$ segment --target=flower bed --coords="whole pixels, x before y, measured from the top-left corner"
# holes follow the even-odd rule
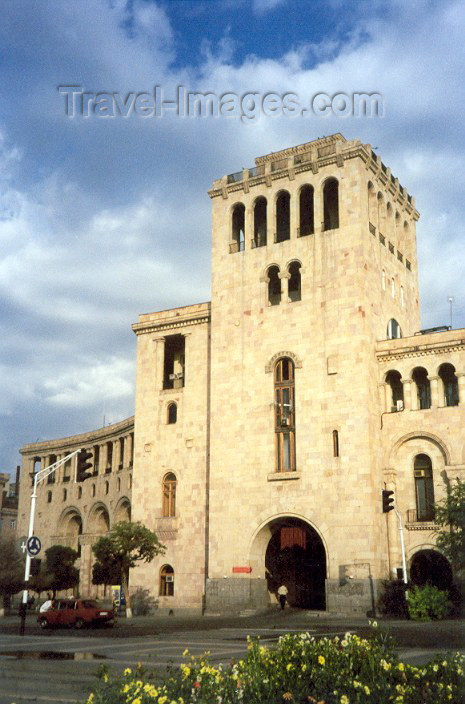
[[[215,667],[210,664],[207,655],[197,658],[192,657],[178,668],[171,671],[165,680],[158,682],[139,667],[134,671],[127,668],[121,677],[112,679],[105,673],[87,700],[87,704],[279,704],[429,704],[462,704],[465,690],[465,658],[459,654],[438,658],[424,666],[416,667],[399,662],[395,655],[392,642],[381,635],[376,634],[368,640],[349,633],[343,639],[314,638],[308,634],[282,636],[275,648],[264,647],[257,641],[249,641],[248,652],[244,659],[226,666]]]

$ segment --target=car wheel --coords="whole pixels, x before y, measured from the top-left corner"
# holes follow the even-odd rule
[[[84,625],[84,620],[81,618],[77,618],[75,622],[75,628],[78,629],[82,629]]]
[[[42,629],[44,629],[48,628],[48,622],[46,618],[44,617],[43,617],[39,620],[39,624]]]

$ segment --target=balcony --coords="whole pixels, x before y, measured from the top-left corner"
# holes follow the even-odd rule
[[[438,527],[434,520],[434,509],[428,509],[419,514],[416,508],[414,509],[408,509],[406,519],[406,530],[424,530],[433,531]]]

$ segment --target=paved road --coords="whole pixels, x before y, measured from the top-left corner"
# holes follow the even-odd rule
[[[119,672],[126,666],[135,666],[138,661],[149,670],[164,670],[167,665],[183,662],[182,653],[186,647],[192,655],[198,655],[210,650],[212,663],[226,663],[245,654],[247,645],[247,635],[258,636],[266,644],[273,645],[282,633],[307,631],[316,636],[343,634],[349,630],[365,636],[369,629],[366,619],[353,619],[328,617],[316,618],[306,612],[276,613],[244,619],[198,618],[191,619],[135,618],[131,622],[121,621],[115,629],[103,628],[82,631],[66,630],[40,631],[33,619],[28,619],[25,637],[18,636],[18,620],[9,618],[0,623],[0,704],[28,704],[34,702],[41,704],[65,704],[84,700],[92,686],[98,666],[103,663],[112,671]],[[438,624],[421,624],[405,622],[391,622],[387,625],[399,644],[399,653],[402,659],[414,663],[427,661],[436,653],[452,649],[465,651],[465,631],[463,622],[451,621]]]

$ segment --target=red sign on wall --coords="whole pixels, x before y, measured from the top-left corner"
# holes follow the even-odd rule
[[[252,572],[252,568],[248,566],[236,566],[232,568],[232,572],[235,573],[250,573]]]

